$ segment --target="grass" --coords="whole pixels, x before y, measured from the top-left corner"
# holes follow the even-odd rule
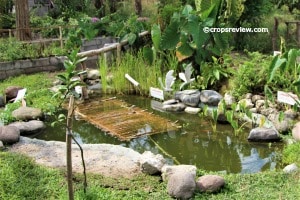
[[[52,169],[37,165],[30,159],[26,157],[9,152],[0,152],[0,199],[12,199],[16,200],[21,199],[67,199],[67,189],[64,170]],[[220,193],[210,194],[196,193],[194,199],[218,199],[222,200],[227,199],[300,199],[300,173],[288,174],[273,171],[275,172],[268,172],[252,174],[235,174],[221,175],[225,178],[226,184]],[[159,176],[152,176],[142,175],[131,179],[117,178],[119,179],[105,178],[102,175],[88,174],[88,186],[86,195],[83,191],[83,176],[80,174],[75,174],[74,179],[75,199],[98,200],[96,199],[131,200],[145,200],[143,199],[163,200],[172,199],[167,195],[166,183],[161,181]],[[203,175],[208,173],[198,170],[198,176]]]
[[[0,82],[0,90],[3,94],[5,89],[9,86],[19,86],[27,89],[26,94],[26,102],[28,107],[33,107],[42,109],[42,111],[48,114],[53,114],[59,107],[59,102],[57,98],[52,98],[53,94],[49,89],[53,85],[52,83],[54,79],[55,75],[47,73],[39,73],[31,75],[23,75],[16,77],[12,77]],[[6,110],[0,112],[0,118],[6,123],[10,121],[2,118],[8,118],[11,112],[19,107],[15,105],[9,104]],[[12,109],[8,107],[14,107]]]
[[[101,60],[99,64],[100,66],[100,71],[101,77],[103,77],[102,84],[106,88],[110,84],[103,81],[106,81],[104,77],[108,74],[112,74],[112,78],[110,86],[115,90],[112,92],[126,94],[136,93],[142,95],[149,95],[149,87],[160,87],[158,81],[158,77],[162,77],[159,61],[151,65],[147,64],[143,57],[142,51],[140,51],[135,54],[128,52],[122,55],[121,59],[119,63],[115,62],[111,67],[107,67]],[[125,74],[128,74],[135,80],[140,84],[136,87],[125,78]],[[109,92],[108,90],[104,92]]]

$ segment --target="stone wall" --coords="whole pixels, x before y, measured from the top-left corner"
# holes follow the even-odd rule
[[[54,71],[59,71],[64,69],[63,63],[66,58],[65,56],[54,56],[52,57],[42,58],[36,59],[18,60],[10,62],[0,62],[0,80],[3,80],[9,77],[13,76],[17,76],[23,74],[30,74],[47,71],[51,72]],[[98,37],[90,41],[84,41],[81,51],[85,51],[102,48],[105,44],[114,42],[114,39],[107,37]],[[91,68],[98,68],[98,56],[89,57],[85,62],[86,67]]]

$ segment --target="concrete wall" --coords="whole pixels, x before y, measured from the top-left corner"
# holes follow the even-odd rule
[[[17,76],[23,74],[30,74],[47,71],[51,72],[52,71],[59,71],[64,69],[63,63],[66,58],[65,56],[60,56],[58,57],[52,57],[35,59],[19,60],[14,61],[10,62],[0,62],[0,80],[3,80],[12,76]],[[114,39],[107,37],[98,37],[90,41],[84,41],[81,51],[85,51],[102,48],[105,44],[114,42]],[[98,68],[98,56],[89,57],[85,62],[86,67],[91,68]]]

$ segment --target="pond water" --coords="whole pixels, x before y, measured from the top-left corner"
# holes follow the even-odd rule
[[[74,120],[73,127],[74,135],[80,143],[106,143],[120,145],[131,148],[139,152],[149,151],[162,154],[167,159],[170,164],[188,164],[195,165],[199,168],[209,171],[223,171],[229,173],[253,173],[266,170],[272,170],[276,168],[281,168],[280,159],[278,155],[282,152],[283,143],[249,143],[247,140],[249,130],[245,130],[237,135],[235,135],[230,125],[218,124],[216,132],[212,132],[212,127],[209,120],[202,118],[198,115],[193,115],[185,113],[176,113],[162,112],[155,109],[155,106],[158,102],[151,99],[137,96],[122,96],[117,98],[122,99],[128,103],[138,106],[156,114],[177,122],[182,127],[178,130],[147,136],[145,135],[127,142],[121,141],[114,137],[83,120]],[[65,130],[64,126],[50,127],[50,119],[47,123],[47,130],[35,137],[39,139],[50,140],[65,141]]]

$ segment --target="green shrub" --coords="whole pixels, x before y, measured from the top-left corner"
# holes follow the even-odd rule
[[[287,164],[296,163],[298,167],[299,165],[300,167],[300,142],[296,142],[298,143],[294,143],[289,145],[285,148],[284,147],[283,154],[283,162]]]

